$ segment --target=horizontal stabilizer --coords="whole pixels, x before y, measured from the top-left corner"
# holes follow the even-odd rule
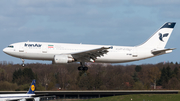
[[[170,48],[168,49],[156,50],[152,50],[151,52],[153,53],[151,54],[158,55],[164,54],[172,52],[172,50],[176,49],[174,48]]]

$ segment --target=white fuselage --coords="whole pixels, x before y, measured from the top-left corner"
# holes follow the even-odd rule
[[[24,59],[41,60],[48,60],[53,61],[55,55],[62,54],[68,54],[82,52],[88,50],[95,49],[101,47],[110,47],[106,45],[97,45],[79,44],[73,44],[55,43],[36,42],[19,42],[21,43],[16,43],[12,44],[3,50],[6,54],[16,57]],[[156,56],[151,53],[152,48],[131,47],[122,46],[112,46],[111,45],[112,49],[108,49],[109,52],[103,56],[99,57],[95,60],[95,62],[108,63],[118,63],[134,61],[152,57],[154,56]],[[90,61],[86,61],[84,62],[88,62]]]
[[[36,94],[1,94],[0,97],[0,101],[13,100],[17,100],[21,99],[32,98],[31,96]]]

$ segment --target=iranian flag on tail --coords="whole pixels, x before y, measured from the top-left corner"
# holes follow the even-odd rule
[[[54,48],[54,45],[48,45],[48,48]]]

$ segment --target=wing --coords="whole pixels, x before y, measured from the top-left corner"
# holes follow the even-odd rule
[[[163,33],[163,37],[167,37],[168,35],[168,33],[165,33],[164,35]]]
[[[89,61],[94,62],[97,58],[98,57],[105,56],[103,55],[109,52],[108,49],[111,49],[113,47],[100,47],[100,48],[89,50],[76,53],[71,53],[72,56],[78,61]]]

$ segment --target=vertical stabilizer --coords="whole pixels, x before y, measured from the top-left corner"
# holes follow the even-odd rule
[[[170,38],[171,34],[176,23],[174,22],[168,22],[166,23],[155,33],[149,38],[146,42],[139,46],[137,47],[147,48],[160,49],[164,49],[164,47],[165,47],[167,43],[169,38]]]
[[[29,94],[36,94],[34,93],[35,91],[35,86],[36,82],[35,78],[32,82],[28,92],[26,93]]]

